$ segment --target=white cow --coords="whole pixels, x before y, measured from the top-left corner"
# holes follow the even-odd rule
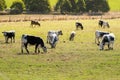
[[[51,46],[51,48],[55,48],[56,46],[56,44],[59,39],[59,35],[63,35],[63,34],[61,30],[57,31],[52,30],[48,31],[47,40],[47,44],[48,42]]]

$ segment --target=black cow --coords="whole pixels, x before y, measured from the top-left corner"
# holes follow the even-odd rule
[[[77,31],[79,27],[82,31],[83,30],[83,26],[82,23],[78,22],[75,23]]]
[[[15,41],[15,31],[13,30],[9,31],[6,31],[2,32],[5,38],[5,43],[8,43],[9,37],[11,40],[11,44],[12,42],[12,38],[14,43]]]
[[[21,47],[21,51],[23,54],[23,48],[24,46],[26,50],[29,55],[29,52],[27,48],[27,46],[28,44],[33,45],[35,45],[35,53],[37,53],[37,49],[39,54],[40,52],[39,48],[41,47],[45,53],[46,51],[47,53],[47,49],[44,44],[43,40],[39,37],[32,36],[28,35],[24,35],[23,33],[21,41],[22,42]]]
[[[31,26],[36,26],[36,25],[40,26],[40,23],[37,21],[33,21],[32,19],[31,24]]]
[[[101,20],[99,20],[98,25],[101,27],[105,28],[106,27],[110,28],[109,23]]]

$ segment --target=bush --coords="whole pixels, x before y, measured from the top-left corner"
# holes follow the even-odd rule
[[[0,11],[2,11],[7,7],[5,1],[6,0],[0,0]]]
[[[52,10],[50,10],[51,8],[49,3],[48,0],[23,0],[26,6],[26,9],[32,12],[43,13],[48,13]]]
[[[24,7],[24,3],[20,1],[17,1],[13,2],[13,3],[10,8],[11,8],[10,13],[13,14],[19,14],[23,12]]]

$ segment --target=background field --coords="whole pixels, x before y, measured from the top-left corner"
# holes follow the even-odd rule
[[[108,0],[108,1],[110,8],[111,11],[120,11],[120,4],[119,6],[120,0]],[[14,0],[5,0],[7,4],[8,8],[9,8],[13,1],[16,1]],[[57,1],[58,0],[49,0],[51,6],[54,7]]]
[[[106,19],[110,24],[110,28],[108,29],[102,29],[98,27],[98,19],[90,19],[88,20],[77,20],[81,22],[82,22],[84,26],[84,30],[82,31],[80,30],[76,31],[75,29],[75,24],[76,20],[72,20],[50,21],[40,21],[41,25],[41,27],[31,28],[30,26],[30,22],[6,22],[0,23],[0,32],[7,30],[15,30],[16,32],[16,42],[11,44],[12,43],[6,44],[4,42],[4,38],[1,32],[0,37],[0,80],[119,80],[120,78],[120,67],[119,69],[120,63],[120,39],[119,35],[120,33],[119,29],[120,25],[119,23],[120,19]],[[27,55],[25,50],[23,55],[20,51],[21,46],[21,35],[24,34],[28,34],[38,36],[40,36],[45,42],[46,47],[47,45],[48,51],[45,55],[41,49],[42,53],[38,54],[39,55],[34,54],[34,48],[33,46],[29,46],[30,53],[31,54]],[[100,51],[97,46],[94,42],[94,34],[95,30],[99,30],[112,32],[115,34],[116,38],[114,46],[114,50],[107,50],[107,49],[106,45],[104,51]],[[50,30],[61,30],[59,29],[63,30],[63,36],[60,36],[59,41],[55,49],[50,49],[50,45],[46,44],[46,39],[47,31]],[[70,32],[72,31],[75,30],[76,34],[75,40],[71,42],[68,40]]]

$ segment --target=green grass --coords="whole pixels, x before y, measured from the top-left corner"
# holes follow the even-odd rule
[[[110,5],[110,10],[113,11],[120,11],[120,4],[119,6],[120,0],[108,0],[108,4]]]
[[[120,67],[119,69],[120,63],[120,38],[118,35],[120,34],[119,29],[120,24],[119,23],[119,19],[113,19],[111,20],[107,20],[110,24],[111,29],[104,29],[98,28],[97,24],[98,20],[80,20],[78,21],[82,22],[85,28],[82,32],[81,30],[76,31],[75,28],[75,21],[73,20],[69,20],[63,21],[65,20],[59,21],[40,21],[41,23],[41,27],[31,28],[30,26],[30,22],[12,22],[0,23],[0,32],[7,30],[15,30],[16,32],[16,42],[11,44],[12,43],[6,44],[4,42],[4,38],[1,32],[0,37],[0,80],[119,80],[120,78]],[[24,49],[24,54],[21,54],[20,50],[21,44],[21,35],[24,34],[32,34],[30,35],[40,36],[45,42],[46,47],[47,45],[48,51],[46,54],[41,54],[35,55],[34,52],[34,47],[32,46],[28,46],[30,53],[31,54],[27,55],[25,50]],[[105,31],[110,31],[114,33],[116,37],[115,43],[114,46],[114,50],[106,51],[107,50],[101,51],[100,51],[98,47],[94,42],[94,33],[97,29]],[[60,36],[59,41],[55,49],[50,49],[50,45],[46,43],[46,39],[47,31],[50,30],[59,30],[59,29],[63,30],[63,36]],[[75,30],[76,32],[75,40],[71,42],[68,40],[70,32],[72,31]],[[104,49],[107,49],[106,45]],[[42,49],[41,52],[43,52]]]
[[[120,11],[120,4],[119,6],[120,0],[108,0],[108,3],[110,7],[110,11]],[[5,0],[8,7],[8,9],[11,5],[13,1],[16,1],[14,0]],[[49,0],[51,6],[54,7],[57,1],[58,0]]]

